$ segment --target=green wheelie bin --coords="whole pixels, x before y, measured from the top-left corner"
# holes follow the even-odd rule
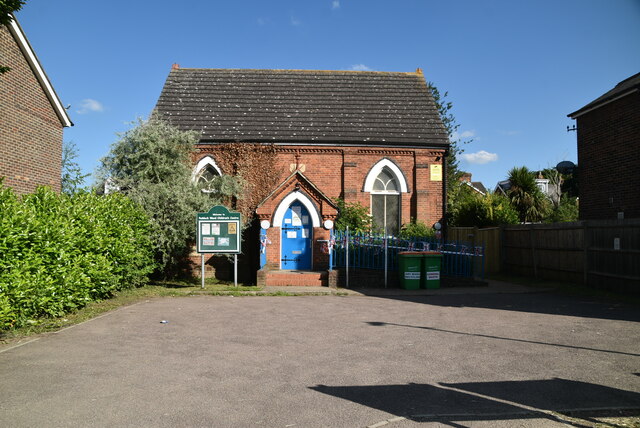
[[[398,263],[400,279],[400,288],[413,290],[420,288],[422,272],[422,265],[423,255],[419,252],[400,252],[398,255]]]
[[[421,288],[434,289],[440,288],[440,276],[442,259],[442,255],[440,252],[430,251],[425,251],[420,253],[423,257],[422,270],[422,277]]]

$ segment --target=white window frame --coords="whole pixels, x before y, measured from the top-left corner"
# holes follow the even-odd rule
[[[408,186],[404,175],[398,166],[390,160],[385,158],[377,162],[370,170],[365,180],[363,191],[370,193],[372,192],[375,181],[382,170],[386,167],[394,174],[400,189],[399,193],[408,193]]]
[[[388,159],[385,158],[376,163],[371,169],[367,176],[364,186],[364,191],[369,193],[370,198],[369,211],[373,221],[373,196],[377,195],[398,196],[398,229],[399,229],[402,217],[402,193],[408,193],[408,188],[406,180],[403,173],[397,165]],[[374,185],[379,175],[386,167],[391,173],[396,182],[396,187],[400,190],[390,191],[387,190],[383,191],[374,190]],[[385,200],[384,215],[383,224],[387,224],[386,214],[387,216],[386,199]]]
[[[212,156],[208,155],[204,157],[197,163],[192,172],[192,182],[197,183],[198,179],[199,179],[202,172],[207,166],[211,166],[221,177],[223,175],[221,170],[216,163]]]

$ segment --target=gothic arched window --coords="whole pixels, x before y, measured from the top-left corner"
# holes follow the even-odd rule
[[[385,166],[376,177],[371,190],[371,213],[374,226],[388,235],[397,235],[400,224],[400,187],[397,178],[392,170]]]

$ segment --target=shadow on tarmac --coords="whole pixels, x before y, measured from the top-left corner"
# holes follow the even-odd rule
[[[382,327],[387,326],[393,326],[413,328],[448,333],[467,336],[482,337],[486,338],[510,341],[559,347],[580,350],[584,350],[631,356],[640,357],[640,354],[596,348],[569,345],[521,339],[474,333],[443,329],[435,327],[409,325],[384,322],[368,322],[366,323],[372,326],[378,326]]]
[[[640,394],[633,392],[588,383],[555,378],[546,380],[441,384],[436,385],[424,384],[354,386],[333,386],[319,385],[309,388],[315,391],[350,401],[418,422],[437,421],[455,427],[462,426],[454,422],[471,421],[492,421],[522,419],[545,419],[578,427],[593,426],[566,419],[560,413],[575,413],[581,410],[589,410],[590,420],[610,415],[612,409],[640,410]]]
[[[615,302],[605,302],[587,298],[561,295],[553,293],[545,292],[546,293],[477,294],[427,295],[389,295],[371,294],[371,296],[382,298],[398,300],[437,306],[462,308],[467,307],[557,315],[616,320],[640,322],[640,306]]]

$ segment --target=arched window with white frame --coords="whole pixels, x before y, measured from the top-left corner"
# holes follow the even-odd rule
[[[195,167],[192,174],[192,181],[198,184],[202,188],[204,192],[210,192],[209,188],[211,184],[216,178],[221,176],[222,172],[215,162],[215,160],[210,156],[206,156],[199,161]]]
[[[397,235],[400,227],[401,213],[401,194],[408,191],[407,184],[403,174],[396,164],[387,159],[383,159],[374,166],[369,173],[365,182],[364,191],[370,193],[371,201],[370,210],[374,227],[388,235]]]

